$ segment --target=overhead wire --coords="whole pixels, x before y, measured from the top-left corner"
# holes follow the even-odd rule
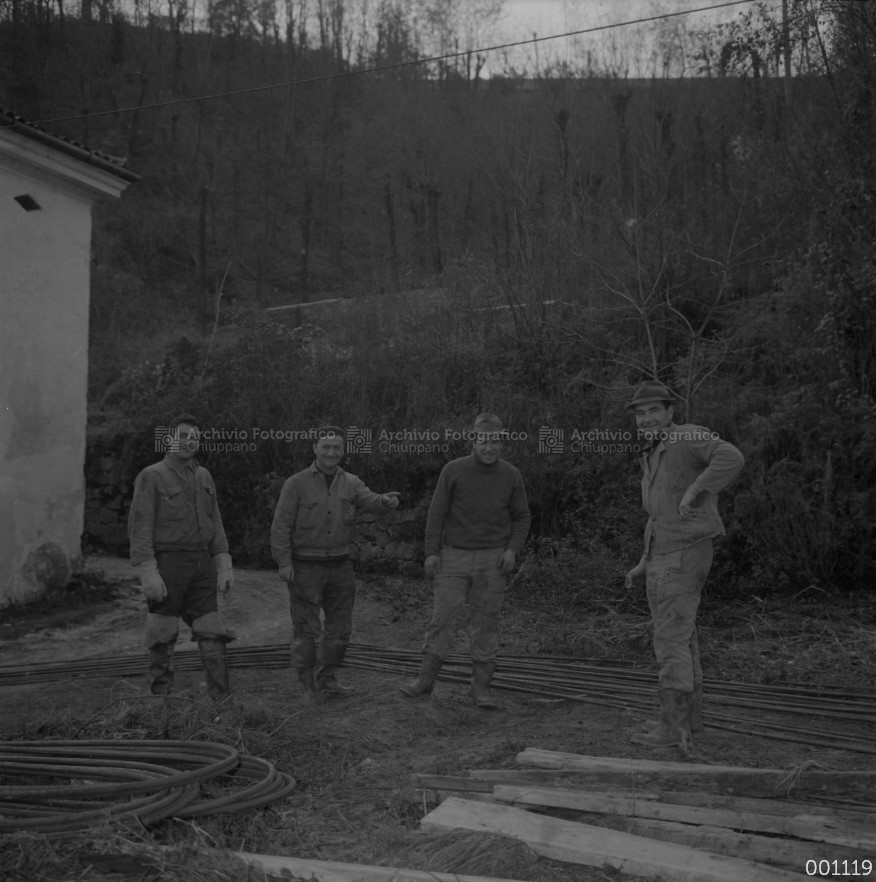
[[[387,72],[413,66],[432,64],[474,55],[483,54],[555,40],[579,36],[682,16],[753,3],[757,0],[725,0],[725,2],[690,9],[666,12],[640,18],[590,27],[542,37],[535,37],[506,43],[370,67],[343,71],[306,78],[203,95],[172,99],[165,101],[61,117],[56,117],[35,121],[35,125],[45,125],[126,113],[158,109],[186,104],[258,93],[278,89],[309,85],[357,76]],[[3,127],[12,127],[26,123],[12,122]]]

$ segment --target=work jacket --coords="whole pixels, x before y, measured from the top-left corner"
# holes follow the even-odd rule
[[[641,486],[643,505],[648,515],[644,539],[645,553],[660,554],[680,550],[703,540],[725,534],[725,529],[717,509],[717,494],[737,476],[744,464],[744,457],[737,448],[703,427],[690,424],[672,425],[662,432],[659,444],[641,457],[643,473]],[[679,501],[691,485],[699,491],[694,501],[691,515],[682,516],[678,510]]]
[[[137,477],[128,522],[131,564],[135,566],[149,560],[154,560],[156,551],[185,551],[208,550],[211,556],[228,551],[228,544],[217,501],[215,485],[208,470],[198,465],[195,460],[184,461],[167,454],[163,460],[142,470]]]
[[[338,468],[329,488],[324,475],[314,464],[285,480],[275,511],[271,531],[271,553],[279,567],[289,566],[292,560],[312,560],[339,559],[348,556],[351,544],[355,539],[355,524],[357,512],[363,511],[374,514],[381,514],[389,510],[381,501],[381,495],[370,490],[361,479]]]

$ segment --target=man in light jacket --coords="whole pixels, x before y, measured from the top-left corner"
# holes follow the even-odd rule
[[[317,441],[312,445],[315,459],[312,465],[287,479],[275,509],[271,532],[272,554],[289,591],[292,626],[291,659],[303,689],[304,702],[311,704],[349,691],[337,681],[335,671],[342,662],[351,637],[355,590],[355,578],[349,556],[350,545],[355,539],[356,512],[384,514],[397,508],[400,494],[395,491],[383,494],[371,491],[360,478],[339,468],[345,452],[345,434],[338,426],[324,426],[317,430]]]
[[[639,436],[649,445],[642,457],[642,502],[648,517],[644,538],[644,552],[639,562],[625,577],[628,588],[644,582],[653,624],[653,646],[659,670],[660,721],[632,734],[633,742],[656,748],[678,744],[686,752],[695,733],[702,731],[702,673],[695,622],[702,592],[713,561],[713,538],[726,533],[717,509],[717,494],[734,480],[744,466],[744,458],[738,449],[702,426],[674,423],[674,400],[666,386],[653,380],[641,384],[628,406],[635,418]]]

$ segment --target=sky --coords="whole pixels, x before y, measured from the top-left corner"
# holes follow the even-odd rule
[[[543,34],[554,33],[655,15],[665,12],[682,12],[721,4],[724,0],[503,0],[509,21],[513,23],[515,29]],[[692,12],[682,18],[694,22],[699,26],[709,22],[726,21],[753,4],[749,3],[706,12]],[[781,6],[780,0],[769,0],[768,5]]]
[[[505,15],[501,31],[502,42],[548,36],[668,13],[699,9],[720,4],[724,0],[504,0]],[[580,64],[589,49],[602,64],[617,64],[621,58],[631,69],[626,72],[631,76],[648,75],[653,72],[655,53],[654,37],[661,30],[661,24],[651,23],[602,31],[597,34],[550,40],[508,52],[508,58],[516,65],[527,64],[531,72],[534,65],[542,68],[547,60]],[[662,28],[678,33],[694,31],[732,20],[754,4],[748,3],[705,12],[695,12],[665,20]],[[673,62],[676,67],[691,63],[680,57]],[[768,5],[781,9],[781,0],[768,0]],[[491,73],[496,71],[498,58],[490,62]],[[682,70],[672,70],[672,75],[681,75]]]
[[[674,12],[716,5],[723,0],[503,0],[510,20],[514,22],[514,26],[529,31],[538,30],[539,35],[604,24],[658,14],[662,12]],[[744,6],[737,6],[706,13],[691,14],[691,20],[719,19],[724,20],[737,14]]]

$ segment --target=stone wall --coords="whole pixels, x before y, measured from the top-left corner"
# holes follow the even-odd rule
[[[400,510],[384,516],[362,515],[357,519],[358,546],[353,556],[363,563],[371,563],[381,560],[401,561],[408,562],[421,561],[423,557],[423,526],[422,519],[416,510]]]
[[[96,451],[92,446],[86,460],[86,490],[83,537],[84,546],[119,554],[128,552],[127,520],[133,489],[134,475],[130,475],[120,457],[109,451]]]

